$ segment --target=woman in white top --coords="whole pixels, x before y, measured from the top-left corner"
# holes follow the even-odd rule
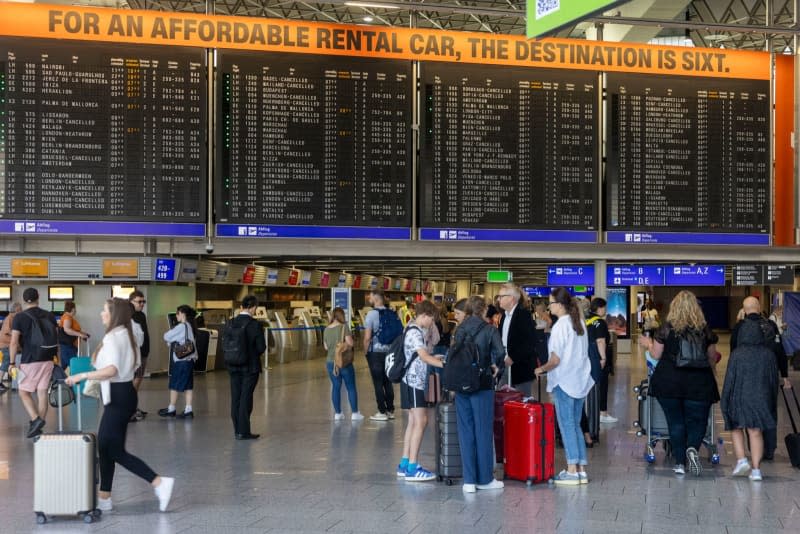
[[[125,450],[127,426],[137,407],[137,394],[132,382],[136,368],[140,361],[139,349],[131,329],[132,306],[127,299],[114,298],[106,301],[100,317],[107,331],[93,356],[93,363],[96,370],[71,376],[66,379],[66,383],[71,386],[87,379],[100,380],[102,400],[105,406],[97,434],[100,471],[100,485],[98,508],[103,511],[112,511],[111,490],[116,463],[149,482],[155,491],[161,511],[165,511],[169,503],[175,479],[159,476],[143,461]]]
[[[180,360],[173,349],[173,343],[183,344],[188,340],[195,344],[195,323],[196,311],[188,305],[179,305],[176,311],[177,325],[164,334],[164,340],[170,348],[170,370],[169,383],[170,399],[168,407],[160,409],[158,413],[160,417],[176,417],[176,411],[176,406],[179,393],[185,393],[185,407],[183,412],[177,416],[179,418],[194,418],[192,403],[193,397],[193,379],[194,363],[198,357],[197,350]]]
[[[535,369],[536,376],[548,373],[547,389],[553,396],[560,431],[566,456],[567,470],[561,471],[555,478],[556,485],[576,485],[588,483],[586,446],[580,424],[585,398],[594,384],[591,374],[591,366],[588,354],[588,338],[581,311],[576,301],[564,287],[558,287],[550,294],[550,309],[558,318],[552,329],[548,345],[549,359],[545,364]]]

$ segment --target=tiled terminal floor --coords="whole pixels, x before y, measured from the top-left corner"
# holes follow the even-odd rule
[[[758,483],[728,476],[734,460],[728,434],[720,434],[725,441],[720,466],[707,466],[701,477],[676,478],[665,464],[661,449],[655,466],[643,460],[644,438],[637,438],[630,422],[636,418],[636,402],[630,387],[644,376],[644,363],[638,354],[619,356],[617,375],[612,378],[612,412],[620,417],[620,423],[604,426],[600,444],[589,450],[591,483],[587,486],[559,488],[507,482],[505,490],[463,495],[460,485],[448,486],[438,483],[411,483],[395,480],[394,467],[401,453],[404,422],[402,416],[393,422],[333,422],[329,399],[329,382],[321,359],[276,365],[258,385],[252,431],[263,434],[258,441],[234,441],[228,413],[229,387],[226,374],[218,372],[195,378],[195,419],[190,421],[162,420],[155,414],[167,399],[165,378],[146,379],[142,396],[148,419],[129,426],[128,447],[160,472],[177,478],[169,513],[159,513],[153,493],[145,483],[118,467],[113,494],[115,510],[91,526],[74,519],[59,518],[37,527],[32,510],[32,444],[23,436],[28,424],[16,392],[0,396],[0,533],[85,531],[166,533],[179,532],[306,533],[337,532],[404,533],[490,533],[563,532],[720,534],[730,533],[800,532],[800,472],[790,467],[782,442],[789,424],[782,405],[777,460],[764,464],[765,481]],[[363,357],[356,357],[361,410],[366,416],[374,412],[373,393]],[[427,431],[422,449],[422,464],[433,468],[433,432]],[[90,429],[96,429],[97,407],[88,402],[84,405]],[[48,415],[48,431],[55,429],[55,412]],[[557,463],[561,469],[564,452],[557,450]]]

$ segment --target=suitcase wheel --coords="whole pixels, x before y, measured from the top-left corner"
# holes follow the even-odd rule
[[[438,477],[437,476],[438,482],[442,482],[443,481],[443,477],[440,475]]]
[[[453,484],[453,480],[448,478],[446,481],[446,485],[448,486],[452,486]]]
[[[47,522],[47,518],[45,514],[37,511],[36,516],[36,520],[37,524],[44,524]]]
[[[88,513],[83,515],[83,521],[88,524],[92,523],[94,520],[94,516],[92,513]]]
[[[530,478],[526,480],[526,486],[531,487],[533,483],[533,479],[530,479]]]
[[[636,428],[640,427],[640,423],[637,419],[636,421],[633,421],[632,426]]]
[[[640,386],[638,385],[633,387],[633,391],[636,393],[639,393],[640,389]]]

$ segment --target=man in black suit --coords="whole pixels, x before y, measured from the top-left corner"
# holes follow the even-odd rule
[[[505,312],[502,317],[499,326],[506,351],[505,365],[510,368],[512,385],[529,397],[532,391],[532,383],[535,377],[534,370],[536,366],[535,352],[536,340],[536,328],[529,310],[519,303],[523,294],[515,284],[503,284],[497,296],[499,305]]]
[[[266,351],[266,342],[264,333],[258,321],[253,318],[258,304],[257,297],[248,294],[242,301],[240,314],[230,322],[223,337],[230,336],[230,339],[240,339],[239,346],[248,353],[246,363],[240,366],[228,365],[231,387],[231,416],[234,428],[236,440],[250,440],[259,438],[259,434],[251,434],[250,417],[253,407],[253,395],[262,369],[261,356]],[[230,344],[223,338],[223,347],[227,348]]]

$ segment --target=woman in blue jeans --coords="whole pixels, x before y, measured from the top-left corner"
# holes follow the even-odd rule
[[[495,490],[504,488],[504,483],[495,479],[493,473],[494,464],[493,437],[494,411],[494,376],[504,364],[505,351],[499,330],[484,321],[487,307],[486,302],[481,296],[471,296],[463,310],[466,315],[455,331],[451,356],[459,351],[465,342],[473,342],[477,348],[480,359],[480,368],[484,370],[481,377],[480,390],[469,393],[456,392],[455,398],[457,425],[464,480],[462,489],[466,493],[474,493],[478,490]]]
[[[536,376],[548,373],[547,391],[552,393],[566,457],[567,469],[560,472],[555,478],[556,485],[577,485],[589,483],[587,471],[588,462],[584,437],[580,424],[585,398],[594,385],[588,353],[588,338],[582,314],[576,301],[564,287],[558,287],[550,294],[550,311],[556,315],[557,320],[553,326],[548,344],[549,358],[545,364],[535,369]]]
[[[355,379],[355,371],[352,363],[340,369],[334,367],[334,359],[337,344],[344,341],[351,351],[354,343],[348,326],[344,310],[338,306],[332,313],[332,320],[325,330],[323,336],[324,345],[327,351],[326,365],[329,377],[332,383],[332,389],[331,396],[335,414],[333,420],[338,421],[345,419],[341,409],[341,387],[343,381],[347,390],[351,411],[351,420],[358,421],[364,418],[358,409],[358,400]]]
[[[676,463],[673,469],[676,475],[684,475],[687,464],[692,474],[699,476],[702,471],[698,451],[706,434],[710,407],[721,399],[713,371],[716,364],[716,343],[719,339],[709,328],[694,294],[685,290],[678,293],[671,303],[665,323],[653,336],[640,338],[639,344],[650,352],[651,356],[659,362],[649,381],[649,394],[657,399],[663,410],[668,424],[671,444]],[[676,361],[681,351],[681,335],[693,330],[701,335],[704,349],[708,360],[708,366],[697,368],[677,367]]]

